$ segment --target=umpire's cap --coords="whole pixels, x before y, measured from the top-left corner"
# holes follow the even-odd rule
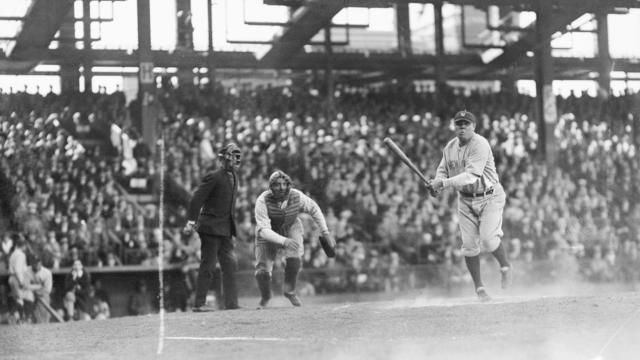
[[[457,112],[454,117],[454,123],[456,123],[460,121],[465,121],[471,123],[476,123],[476,118],[474,114],[466,110],[462,110],[462,111]]]
[[[239,147],[234,143],[229,143],[220,150],[219,155],[223,156],[229,154],[237,153],[237,154],[241,153],[241,151]]]

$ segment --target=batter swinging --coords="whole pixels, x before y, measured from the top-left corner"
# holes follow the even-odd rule
[[[462,239],[462,249],[466,264],[474,283],[476,293],[481,301],[491,300],[481,280],[479,254],[483,252],[491,252],[500,265],[502,288],[507,288],[511,281],[511,266],[506,258],[506,254],[501,242],[502,232],[502,216],[506,195],[500,183],[489,142],[483,137],[475,132],[476,118],[472,113],[465,110],[455,113],[454,120],[457,136],[446,145],[434,179],[430,181],[431,196],[436,196],[446,188],[453,188],[459,192],[458,203],[459,222]]]

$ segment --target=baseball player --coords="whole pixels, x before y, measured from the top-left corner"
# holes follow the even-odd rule
[[[470,112],[464,110],[456,113],[454,118],[456,137],[447,143],[443,151],[443,155],[436,172],[435,178],[430,181],[431,196],[436,196],[445,189],[452,188],[459,192],[458,203],[459,223],[462,239],[462,249],[466,264],[474,283],[476,294],[482,302],[491,300],[481,280],[479,253],[484,252],[491,252],[500,265],[502,288],[507,288],[511,281],[511,266],[506,257],[506,253],[501,242],[502,232],[502,216],[506,195],[499,181],[490,144],[484,137],[475,133],[476,117]]]
[[[256,232],[255,246],[256,266],[255,275],[261,296],[258,309],[266,307],[271,297],[270,283],[274,262],[279,252],[285,257],[284,282],[284,296],[290,301],[293,306],[302,306],[301,302],[295,291],[297,276],[301,266],[301,259],[304,253],[303,242],[303,227],[298,215],[303,212],[311,215],[315,222],[320,228],[322,237],[330,239],[331,243],[336,244],[328,230],[324,216],[316,202],[297,189],[292,188],[291,178],[283,172],[278,170],[269,177],[269,189],[258,196],[255,206]]]

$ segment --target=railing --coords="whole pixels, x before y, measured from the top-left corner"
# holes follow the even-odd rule
[[[450,264],[388,267],[382,266],[370,269],[356,269],[348,267],[338,267],[318,269],[303,269],[299,276],[298,290],[305,297],[314,294],[354,294],[368,292],[380,293],[420,289],[426,289],[425,296],[445,296],[459,294],[472,294],[472,285],[464,264]],[[597,283],[614,286],[633,287],[640,285],[640,268],[620,269],[620,264],[615,271],[625,270],[634,271],[633,277],[619,276],[608,280],[596,279],[586,276],[583,270],[589,266],[588,259],[581,260],[575,259],[577,266],[567,271],[568,258],[561,261],[514,262],[514,285],[521,288],[550,285],[558,288],[557,284],[587,285]],[[111,314],[116,317],[126,315],[128,300],[138,282],[143,281],[147,284],[150,296],[154,298],[158,292],[158,269],[154,266],[124,266],[115,267],[86,267],[93,281],[100,280],[111,299]],[[165,286],[175,289],[186,282],[191,282],[191,287],[182,294],[186,297],[191,297],[199,264],[190,264],[186,266],[179,264],[167,264],[164,268]],[[258,294],[253,269],[236,272],[236,281],[240,296],[257,298]],[[70,272],[69,268],[52,269],[54,277],[54,289],[51,303],[54,308],[61,308],[63,295],[64,277]],[[487,285],[492,286],[499,281],[499,277],[496,263],[482,268]],[[273,273],[273,291],[277,293],[282,291],[283,271],[278,267]],[[7,272],[0,272],[0,281],[6,281]]]

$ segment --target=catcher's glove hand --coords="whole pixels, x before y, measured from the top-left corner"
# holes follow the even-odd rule
[[[299,247],[300,245],[294,240],[290,238],[287,238],[283,244],[282,247],[288,250],[290,250],[294,252],[298,252],[299,251]]]
[[[324,251],[326,255],[330,258],[332,258],[336,256],[335,249],[336,242],[331,233],[327,232],[320,235],[319,240],[320,244]]]

